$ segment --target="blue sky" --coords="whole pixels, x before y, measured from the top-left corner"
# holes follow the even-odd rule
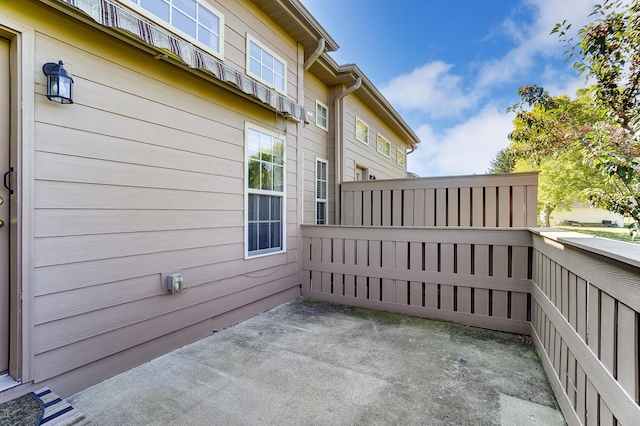
[[[498,150],[508,145],[507,136],[511,129],[513,116],[504,111],[518,100],[517,89],[524,84],[533,83],[544,86],[553,95],[572,94],[585,82],[564,59],[565,46],[554,36],[548,35],[556,23],[566,20],[578,29],[587,22],[597,0],[468,0],[446,1],[404,0],[300,0],[341,47],[331,55],[339,64],[356,63],[403,117],[422,140],[417,151],[408,156],[408,169],[422,176],[483,174]]]

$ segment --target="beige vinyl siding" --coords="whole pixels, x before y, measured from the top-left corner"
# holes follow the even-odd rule
[[[305,107],[315,113],[310,125],[305,126],[302,135],[304,154],[303,194],[304,206],[304,224],[315,224],[315,200],[316,170],[316,158],[328,160],[328,206],[327,217],[329,224],[334,222],[334,205],[333,200],[335,188],[334,136],[334,121],[335,117],[334,104],[331,100],[333,95],[333,88],[329,88],[309,72],[305,72]],[[315,125],[316,99],[328,106],[328,132]]]
[[[394,179],[406,177],[406,166],[398,165],[396,161],[396,149],[402,149],[406,151],[406,147],[401,138],[355,96],[351,95],[345,98],[344,103],[343,123],[344,141],[344,171],[345,181],[355,180],[355,165],[363,166],[369,170],[369,174],[375,175],[377,179]],[[369,146],[356,139],[355,130],[356,116],[369,125]],[[383,135],[391,144],[389,158],[377,151],[377,134]]]
[[[249,1],[238,1],[218,2],[207,0],[218,10],[225,15],[225,63],[244,72],[246,67],[246,37],[247,33],[263,44],[274,53],[287,62],[286,93],[290,99],[296,100],[297,88],[297,44],[290,36],[277,26],[260,10]]]
[[[34,355],[31,374],[35,382],[55,383],[62,395],[75,391],[298,295],[296,272],[297,231],[296,214],[297,126],[287,122],[287,252],[244,261],[244,121],[283,134],[284,123],[274,113],[183,70],[60,15],[43,6],[26,3],[2,11],[37,29],[35,44],[36,64],[61,59],[74,79],[74,105],[57,105],[45,99],[44,75],[35,75],[35,146],[22,149],[34,149],[34,250],[32,287],[35,298],[24,303],[32,307]],[[187,292],[171,296],[164,290],[166,273],[182,272]]]

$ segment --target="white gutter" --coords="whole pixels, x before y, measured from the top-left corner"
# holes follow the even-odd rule
[[[304,64],[304,71],[307,71],[311,66],[324,51],[326,43],[325,39],[321,38],[318,42],[318,45],[316,49]]]
[[[335,120],[335,137],[334,141],[335,151],[335,190],[334,188],[335,224],[337,225],[341,224],[341,202],[340,197],[341,195],[340,186],[343,180],[344,169],[342,162],[342,147],[343,143],[342,136],[342,113],[341,102],[344,98],[360,88],[362,81],[361,77],[357,77],[356,82],[346,90],[338,95],[337,96],[334,101]]]

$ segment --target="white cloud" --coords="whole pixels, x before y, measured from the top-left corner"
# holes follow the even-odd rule
[[[422,141],[418,150],[408,156],[408,170],[424,177],[433,176],[469,174],[484,174],[498,151],[508,145],[507,135],[512,129],[512,116],[492,106],[487,106],[475,116],[456,126],[448,129],[442,134],[438,134],[427,124],[420,126],[416,131]]]
[[[478,100],[478,96],[466,92],[462,86],[462,78],[450,72],[453,66],[441,61],[434,61],[415,69],[410,74],[404,74],[394,78],[386,85],[381,87],[381,91],[390,102],[402,109],[417,110],[425,113],[434,118],[449,117],[458,117],[463,112],[475,106]]]

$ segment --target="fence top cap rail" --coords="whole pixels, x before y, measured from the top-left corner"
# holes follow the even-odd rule
[[[531,232],[536,235],[567,245],[607,257],[640,268],[640,245],[607,239],[579,233],[552,228],[530,228]]]

